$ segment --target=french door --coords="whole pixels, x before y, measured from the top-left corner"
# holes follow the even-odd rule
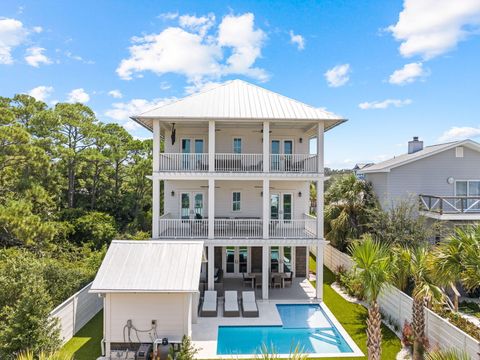
[[[194,170],[197,165],[201,164],[201,156],[204,152],[204,139],[199,139],[181,138],[181,148],[183,156],[182,159],[182,165],[184,170]],[[197,156],[192,156],[189,154],[197,154]]]
[[[271,162],[270,166],[272,171],[276,171],[285,170],[286,166],[291,162],[291,155],[293,155],[293,140],[271,140]]]
[[[250,266],[249,251],[248,247],[244,246],[236,247],[230,246],[224,248],[222,259],[224,264],[224,273],[225,277],[241,277],[242,273],[246,273],[250,272]]]
[[[289,222],[289,220],[292,220],[293,214],[293,197],[292,193],[272,193],[271,196],[270,206],[271,212],[270,218],[273,220],[284,220],[285,222]]]
[[[202,219],[204,216],[204,197],[205,199],[204,193],[200,192],[182,192],[180,200],[181,201],[180,208],[180,215],[182,219],[189,219],[191,218],[196,219]]]
[[[270,272],[275,273],[288,273],[294,271],[294,247],[286,246],[272,246],[270,249]]]

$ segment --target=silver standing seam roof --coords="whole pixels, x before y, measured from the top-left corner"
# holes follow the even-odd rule
[[[168,121],[181,120],[222,120],[226,121],[239,120],[246,120],[259,121],[263,120],[292,121],[325,121],[325,130],[328,130],[339,124],[343,123],[346,119],[323,109],[314,107],[244,81],[238,79],[229,81],[212,88],[186,97],[131,117],[147,129],[152,130],[152,119],[164,119]]]
[[[90,289],[91,293],[100,293],[147,292],[151,293],[168,292],[198,292],[203,249],[203,241],[158,241],[154,240],[140,241],[113,240],[111,244]]]

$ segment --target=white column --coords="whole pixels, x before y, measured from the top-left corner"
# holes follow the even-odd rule
[[[262,248],[262,299],[264,300],[268,300],[269,292],[269,257],[269,246],[264,245]]]
[[[214,172],[215,170],[215,121],[210,119],[209,124],[209,128],[208,149],[208,154],[209,172]]]
[[[317,128],[317,161],[318,167],[317,172],[323,174],[324,172],[324,124],[323,122],[319,122]]]
[[[214,246],[210,245],[208,247],[207,262],[208,260],[207,267],[207,271],[208,275],[207,276],[207,280],[208,290],[214,290]]]
[[[324,122],[319,122],[317,130],[317,155],[318,173],[321,174],[316,182],[317,192],[317,238],[323,240],[324,236]]]
[[[270,131],[270,124],[268,121],[264,121],[266,122],[263,122],[263,171],[265,172],[269,172],[269,167],[270,163],[269,159],[270,151],[270,141],[269,137]]]
[[[324,299],[323,298],[323,266],[324,248],[324,244],[320,243],[320,239],[317,243],[316,250],[316,298],[320,300]],[[308,247],[307,249],[307,258],[308,256]]]
[[[268,240],[269,236],[269,232],[270,210],[270,195],[269,191],[270,187],[269,183],[269,179],[263,179],[263,193],[262,198],[263,210],[262,215],[263,213],[263,238]]]
[[[160,148],[160,140],[161,136],[160,131],[160,122],[157,120],[153,120],[153,150],[152,148],[153,154],[153,172],[155,172],[159,171]]]
[[[316,217],[317,221],[316,231],[317,229],[317,238],[323,240],[324,238],[324,184],[323,177],[316,181],[317,200],[316,205],[317,213]]]
[[[214,230],[215,208],[215,179],[209,179],[208,182],[208,238],[213,240],[214,236]]]
[[[160,180],[158,177],[152,176],[152,238],[159,238],[159,227],[160,207]]]

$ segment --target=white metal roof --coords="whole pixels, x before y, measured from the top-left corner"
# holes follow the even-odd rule
[[[155,240],[139,241],[122,241],[115,240],[111,244],[92,285],[90,292],[100,293],[115,292],[193,292],[198,291],[203,248],[203,241],[159,241]]]
[[[410,154],[403,154],[382,162],[367,167],[359,171],[361,173],[365,173],[388,172],[393,168],[398,167],[423,158],[434,155],[446,150],[454,148],[458,146],[466,146],[475,150],[480,151],[480,144],[474,141],[468,139],[466,140],[458,141],[441,144],[434,145],[425,147],[424,149]]]
[[[346,119],[325,110],[317,108],[241,80],[231,80],[210,89],[167,104],[132,117],[136,121],[151,130],[152,126],[152,119],[183,120],[283,120],[325,121],[325,129],[327,130],[347,120]]]

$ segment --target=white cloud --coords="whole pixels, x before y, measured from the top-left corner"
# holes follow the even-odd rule
[[[88,102],[90,99],[89,93],[88,95],[83,88],[76,88],[78,89],[73,89],[68,95],[68,97],[67,101],[73,103],[84,103]]]
[[[420,55],[425,59],[429,59],[447,52],[454,48],[460,41],[465,40],[470,34],[477,34],[480,26],[480,1],[476,0],[463,0],[459,1],[445,0],[405,0],[397,23],[387,28],[401,44],[399,50],[402,56],[409,57],[416,55]]]
[[[168,13],[163,13],[157,16],[159,18],[163,20],[173,20],[177,18],[178,18],[179,15],[178,12],[166,12]]]
[[[119,89],[115,89],[110,91],[109,90],[108,95],[114,98],[122,98],[123,95],[122,94]]]
[[[339,87],[344,85],[349,81],[350,65],[348,64],[341,64],[343,65],[338,65],[326,71],[324,75],[326,79],[329,86],[332,87]]]
[[[159,75],[167,73],[174,73],[184,75],[190,83],[209,80],[214,80],[229,74],[237,74],[246,75],[261,80],[265,80],[267,76],[264,70],[253,66],[256,60],[260,57],[265,35],[261,29],[256,29],[254,25],[254,15],[250,13],[237,16],[231,15],[223,17],[217,32],[212,29],[214,22],[214,15],[199,17],[185,15],[179,17],[179,23],[181,27],[169,27],[157,34],[153,34],[132,38],[132,44],[129,49],[129,57],[121,61],[116,71],[121,78],[127,80],[132,79],[134,75],[140,76],[144,71],[151,71]],[[224,52],[229,53],[228,57],[224,60]]]
[[[34,67],[39,67],[40,64],[51,64],[52,62],[47,56],[42,53],[46,50],[45,48],[37,47],[30,47],[29,49],[28,47],[26,54],[25,59],[28,64]]]
[[[28,35],[28,31],[24,27],[22,23],[18,20],[10,18],[6,18],[4,19],[0,19],[0,64],[9,64],[13,63],[13,59],[11,53],[13,49],[23,43]]]
[[[480,127],[474,128],[476,127],[453,127],[443,133],[439,138],[439,141],[446,142],[450,141],[463,140],[465,139],[479,137],[480,135]]]
[[[397,99],[387,99],[382,101],[364,102],[359,104],[359,108],[363,110],[374,109],[385,109],[391,106],[398,107],[402,107],[408,105],[412,103],[412,100],[408,99],[403,100]]]
[[[85,64],[94,64],[95,62],[91,60],[87,60],[82,57],[78,55],[76,55],[69,51],[65,51],[65,55],[70,59],[75,60],[81,62]]]
[[[414,82],[419,78],[422,78],[428,75],[428,72],[423,69],[423,64],[419,62],[417,63],[410,63],[405,65],[400,69],[396,70],[390,75],[389,79],[389,83],[397,85],[402,85]]]
[[[32,89],[27,94],[33,97],[39,101],[46,101],[47,97],[48,99],[52,93],[54,89],[53,87],[49,86],[39,86]]]
[[[164,81],[163,80],[160,84],[160,89],[163,90],[167,90],[171,88],[171,86],[168,82]]]
[[[289,32],[290,38],[290,42],[295,45],[296,45],[298,50],[303,50],[305,47],[305,40],[303,36],[299,34],[294,34],[294,33],[291,29]]]
[[[191,94],[195,93],[209,90],[218,86],[222,84],[220,82],[210,81],[205,82],[201,81],[195,81],[185,87],[185,93],[187,94]]]
[[[40,26],[36,26],[32,28],[33,32],[38,33],[39,33],[43,32],[43,28]]]

